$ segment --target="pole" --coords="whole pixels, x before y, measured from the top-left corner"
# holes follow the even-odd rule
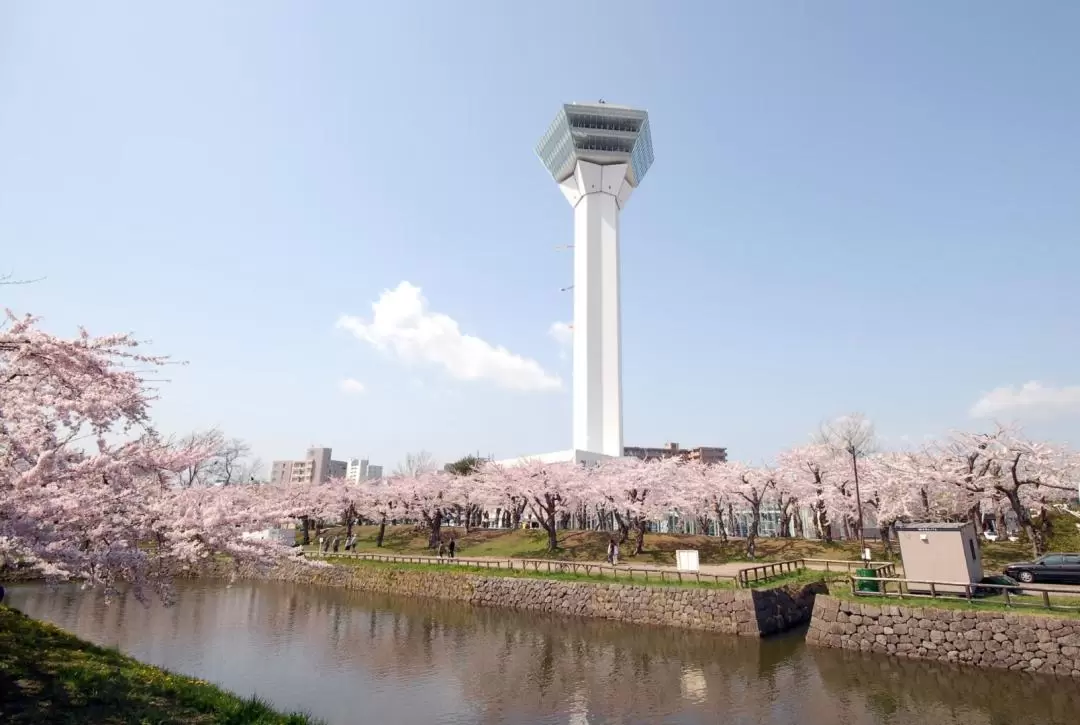
[[[857,522],[859,539],[861,544],[861,548],[866,549],[864,532],[863,519],[857,463],[857,456],[853,447],[849,451],[852,457],[854,474],[855,491],[857,510]]]

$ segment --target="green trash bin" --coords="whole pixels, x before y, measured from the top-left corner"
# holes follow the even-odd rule
[[[868,580],[862,579],[856,581],[856,590],[860,592],[880,592],[880,583],[876,580]],[[873,569],[857,569],[854,574],[858,577],[876,577],[877,575]]]

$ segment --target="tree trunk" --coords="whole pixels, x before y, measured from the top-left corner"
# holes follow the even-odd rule
[[[346,531],[346,539],[352,536],[355,517],[355,513],[351,506],[345,511]]]
[[[756,504],[751,504],[751,521],[746,542],[747,559],[754,560],[756,552],[756,539],[758,534],[760,522],[760,502]]]
[[[622,515],[617,510],[613,513],[619,535],[618,543],[621,545],[625,544],[629,537],[630,527],[630,523],[624,519]]]
[[[634,555],[636,556],[642,554],[643,552],[647,523],[644,517],[638,517],[637,522],[637,537],[634,549]]]
[[[789,499],[785,502],[781,496],[780,503],[780,520],[777,535],[781,538],[788,538],[792,535],[790,531],[792,520],[792,501]]]
[[[726,544],[728,540],[727,531],[724,520],[723,509],[719,504],[714,504],[714,508],[716,516],[717,526],[717,534],[722,544]]]
[[[975,504],[968,512],[968,518],[972,523],[974,525],[977,536],[981,536],[983,532],[983,524],[980,504]]]
[[[999,505],[995,518],[995,526],[996,530],[995,532],[999,538],[1004,539],[1007,529],[1006,517],[1005,512],[1001,506]]]
[[[890,530],[893,522],[879,522],[879,534],[885,549],[886,555],[890,560],[893,557],[894,553],[892,546],[892,542],[890,534]]]
[[[302,523],[302,545],[306,546],[310,544],[310,530],[311,522],[308,517],[302,517],[301,521]]]
[[[546,530],[548,537],[548,553],[555,553],[558,549],[556,521],[558,498],[549,494],[544,494],[542,503],[539,498],[534,497],[537,506],[534,511],[542,527]]]
[[[1022,529],[1027,535],[1032,546],[1033,558],[1037,558],[1045,553],[1047,549],[1047,544],[1041,528],[1034,525],[1027,508],[1021,504],[1018,493],[1014,490],[1001,491],[1006,497]]]
[[[816,506],[815,515],[815,523],[818,529],[819,537],[827,543],[833,543],[833,534],[832,525],[829,520],[827,511],[823,500],[819,499]]]
[[[438,549],[441,538],[441,528],[443,517],[443,511],[440,509],[430,516],[426,513],[423,514],[424,518],[430,529],[428,548],[434,550]]]
[[[384,539],[387,522],[387,518],[384,514],[381,518],[377,534],[376,541],[376,548],[382,548]]]

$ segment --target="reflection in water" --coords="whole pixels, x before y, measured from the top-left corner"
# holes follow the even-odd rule
[[[179,604],[169,609],[120,600],[107,607],[99,595],[71,586],[51,591],[31,585],[12,587],[11,604],[100,644],[114,645],[142,660],[208,679],[244,695],[258,693],[283,710],[304,709],[334,725],[360,722],[589,725],[645,723],[759,725],[925,725],[1073,724],[1080,709],[1080,689],[1073,681],[1004,672],[986,672],[865,654],[805,647],[800,632],[766,641],[464,606],[448,602],[403,599],[334,589],[276,583],[244,583],[229,587],[211,582],[181,582]]]

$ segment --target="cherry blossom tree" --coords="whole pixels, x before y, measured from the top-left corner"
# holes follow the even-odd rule
[[[861,414],[855,413],[838,419],[822,426],[818,438],[818,442],[832,449],[839,456],[845,457],[850,465],[852,474],[850,491],[854,496],[855,511],[854,522],[860,542],[864,539],[863,509],[860,488],[860,460],[873,453],[876,448],[876,439],[872,423]]]
[[[1000,426],[992,433],[955,433],[946,441],[935,446],[931,454],[940,460],[936,468],[940,483],[951,486],[962,492],[972,519],[981,530],[981,506],[996,494],[1006,501],[1032,545],[1033,554],[1038,557],[1046,551],[1050,522],[1047,508],[1054,503],[1070,499],[1075,489],[1074,482],[1078,469],[1076,454],[1068,449],[1026,439],[1018,428]],[[1037,512],[1037,522],[1032,511]]]
[[[507,485],[522,492],[527,499],[527,507],[548,535],[548,551],[553,553],[558,550],[557,527],[564,514],[572,510],[580,500],[581,482],[587,474],[582,467],[567,463],[556,463],[548,464],[536,461],[530,461],[519,465],[502,469],[502,474]]]
[[[844,507],[835,505],[839,489],[834,481],[836,475],[835,454],[828,446],[815,444],[800,447],[781,453],[778,458],[780,470],[795,496],[811,508],[816,537],[831,544],[834,535],[831,513]]]
[[[386,480],[362,482],[358,487],[357,508],[360,515],[369,520],[377,522],[376,547],[381,549],[384,543],[387,522],[394,516],[395,512],[403,509],[400,499],[393,486]]]
[[[529,497],[518,484],[518,478],[498,463],[486,461],[471,476],[477,485],[485,488],[485,495],[491,507],[495,509],[496,522],[499,527],[506,525],[515,530],[521,525],[522,518],[528,506]]]
[[[671,488],[673,492],[674,506],[681,514],[695,518],[703,531],[707,531],[710,520],[716,523],[718,536],[725,544],[728,539],[728,522],[732,503],[732,492],[726,485],[727,479],[717,475],[717,469],[726,464],[705,464],[698,461],[678,462],[672,474]]]
[[[714,468],[718,484],[731,490],[733,495],[742,500],[745,506],[749,508],[750,522],[746,539],[746,557],[753,560],[756,554],[756,544],[760,529],[762,505],[775,487],[774,473],[772,469],[764,468],[754,468],[735,462],[731,462]]]
[[[773,491],[780,517],[778,525],[778,537],[788,537],[794,534],[801,536],[802,520],[799,514],[799,496],[803,488],[794,472],[785,467],[778,467],[772,471],[773,485]]]
[[[0,558],[25,561],[53,579],[79,577],[112,590],[121,581],[129,581],[140,598],[151,587],[166,595],[175,569],[216,553],[229,553],[236,562],[262,562],[275,551],[273,544],[238,544],[239,527],[260,525],[255,508],[234,516],[227,511],[245,491],[224,494],[218,489],[206,492],[207,500],[191,501],[171,487],[180,472],[214,455],[217,438],[175,442],[163,439],[152,427],[148,409],[154,397],[149,374],[170,362],[167,358],[138,353],[138,342],[129,335],[92,337],[83,329],[75,339],[61,339],[39,329],[37,318],[10,314],[0,333]]]
[[[422,470],[418,474],[397,476],[390,481],[389,485],[399,489],[399,494],[405,513],[420,523],[428,533],[428,547],[434,550],[438,548],[441,538],[441,528],[446,518],[446,512],[453,504],[448,495],[452,476],[444,471]]]
[[[673,459],[644,461],[634,458],[617,458],[603,461],[597,466],[579,471],[578,480],[582,487],[578,497],[583,501],[601,505],[612,513],[620,534],[619,543],[626,543],[632,529],[635,533],[634,555],[642,554],[644,547],[644,539],[649,521],[665,514],[671,510],[673,501],[670,491],[672,480],[678,476],[678,462]]]

